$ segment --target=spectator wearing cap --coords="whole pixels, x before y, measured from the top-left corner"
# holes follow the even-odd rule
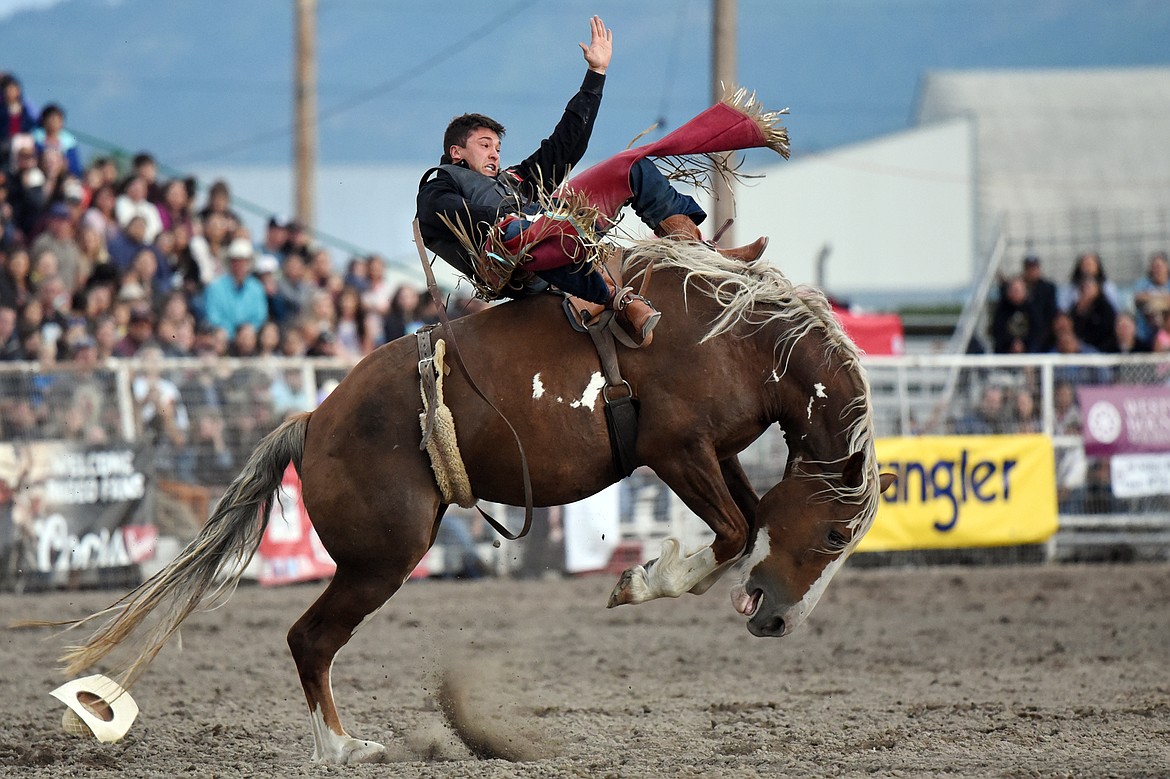
[[[78,177],[82,176],[84,171],[77,139],[65,127],[65,110],[55,102],[44,106],[39,119],[39,127],[33,130],[33,136],[38,152],[42,152],[46,149],[56,149],[64,158],[69,172]]]
[[[280,264],[275,256],[268,254],[260,254],[256,260],[254,270],[255,277],[263,284],[268,305],[268,319],[275,322],[284,321],[287,317],[284,308],[286,303],[279,294],[279,274]]]
[[[264,285],[251,273],[255,249],[247,238],[235,238],[228,248],[228,271],[214,280],[207,287],[205,292],[206,320],[212,326],[223,329],[229,338],[233,336],[237,327],[244,322],[251,323],[256,330],[266,321],[268,314],[268,303]]]
[[[282,268],[282,273],[277,283],[277,294],[279,317],[275,320],[282,326],[289,324],[303,312],[308,312],[317,289],[309,278],[304,257],[298,253],[290,253],[285,258]]]
[[[278,216],[271,216],[268,220],[263,243],[259,248],[260,254],[274,257],[279,262],[285,258],[285,249],[288,238],[288,229]]]
[[[86,264],[85,259],[75,239],[75,230],[72,211],[66,203],[56,202],[49,207],[47,215],[47,229],[36,238],[31,247],[31,251],[34,257],[50,251],[57,259],[57,273],[71,292],[82,286],[87,279],[83,277],[82,271]]]
[[[307,264],[310,253],[311,235],[303,223],[297,219],[293,219],[286,224],[286,228],[288,237],[284,249],[284,254],[300,254]]]

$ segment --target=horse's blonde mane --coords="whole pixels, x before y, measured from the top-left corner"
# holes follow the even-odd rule
[[[774,348],[777,359],[774,375],[784,375],[797,342],[815,331],[823,337],[823,356],[827,364],[837,360],[837,370],[846,370],[855,381],[855,395],[842,411],[842,417],[855,416],[846,431],[849,453],[861,451],[866,456],[862,482],[856,489],[842,485],[842,471],[818,471],[827,484],[818,497],[858,505],[858,512],[850,521],[856,543],[873,522],[878,506],[878,473],[873,441],[873,423],[869,382],[857,348],[841,328],[824,293],[814,287],[794,284],[777,268],[762,258],[751,262],[727,258],[699,242],[660,240],[636,241],[625,262],[626,267],[644,272],[643,261],[653,261],[655,268],[676,268],[684,273],[684,302],[694,288],[717,303],[720,308],[700,343],[704,343],[740,327],[756,332],[774,323],[783,324]]]

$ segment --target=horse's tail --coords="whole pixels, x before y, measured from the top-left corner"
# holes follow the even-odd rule
[[[262,440],[241,471],[217,503],[211,515],[196,538],[170,564],[108,608],[69,625],[73,628],[104,617],[109,619],[80,646],[73,647],[60,659],[71,677],[103,659],[140,627],[159,608],[158,619],[144,636],[144,645],[122,671],[123,686],[129,687],[144,670],[190,614],[199,608],[222,604],[231,595],[261,541],[275,496],[289,461],[300,471],[310,413],[302,413],[288,420]]]

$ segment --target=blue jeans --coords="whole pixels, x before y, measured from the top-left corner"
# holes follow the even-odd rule
[[[697,224],[701,224],[707,216],[694,199],[675,190],[669,181],[649,159],[643,159],[632,165],[629,177],[632,195],[630,205],[641,220],[653,230],[669,216],[682,214],[688,216]],[[578,263],[534,272],[539,278],[574,296],[602,305],[608,304],[610,297],[604,277],[588,264]],[[518,219],[506,228],[503,237],[507,240],[515,237],[531,223]],[[529,213],[536,213],[537,206],[528,206],[525,210]]]

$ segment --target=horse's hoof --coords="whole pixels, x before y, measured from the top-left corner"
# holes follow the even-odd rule
[[[608,601],[607,608],[611,608],[621,605],[639,603],[649,599],[649,591],[645,569],[641,566],[636,566],[623,572]]]
[[[328,741],[323,747],[319,744],[315,750],[312,758],[314,762],[339,765],[381,762],[385,760],[385,747],[380,743],[356,739],[348,736],[344,736]]]
[[[383,762],[385,756],[385,747],[381,744],[376,742],[355,740],[344,756],[344,763],[350,764]]]

